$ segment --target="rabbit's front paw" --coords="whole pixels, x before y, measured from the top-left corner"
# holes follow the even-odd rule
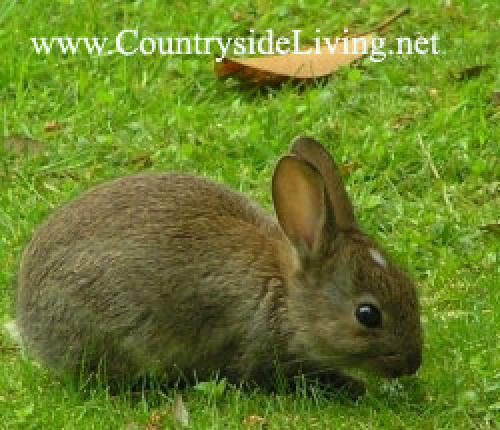
[[[328,392],[343,393],[351,399],[355,400],[362,396],[366,393],[366,386],[362,381],[358,379],[337,371],[334,371],[320,374],[308,379],[315,381]]]

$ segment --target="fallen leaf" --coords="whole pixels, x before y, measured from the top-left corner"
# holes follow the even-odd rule
[[[492,92],[490,97],[491,103],[495,106],[500,106],[500,91],[498,90]]]
[[[305,80],[315,79],[329,75],[338,70],[341,66],[350,64],[368,53],[375,32],[380,31],[401,16],[409,12],[409,8],[404,8],[383,21],[371,31],[351,37],[345,37],[339,38],[334,53],[330,52],[329,46],[324,45],[319,47],[318,53],[313,47],[310,54],[301,54],[293,53],[253,58],[225,58],[220,62],[215,62],[214,71],[218,76],[223,77],[234,75],[255,85],[259,86],[278,83],[288,79]]]
[[[184,404],[183,399],[181,394],[176,394],[174,400],[172,408],[172,416],[176,424],[180,426],[180,428],[186,428],[189,424],[189,417],[188,412]]]
[[[49,121],[44,124],[44,131],[47,132],[51,132],[59,130],[61,127],[61,126],[57,121],[53,120],[51,121]]]
[[[342,174],[347,176],[353,173],[353,172],[361,167],[361,164],[357,162],[353,162],[349,163],[345,163],[341,165],[340,166],[339,168]]]
[[[75,181],[78,181],[82,178],[77,174],[68,170],[58,171],[45,171],[40,173],[40,176],[43,177],[63,179],[69,178]]]
[[[131,159],[130,158],[129,164],[139,166],[143,168],[147,168],[152,166],[153,162],[149,154],[142,154],[144,155],[139,155]]]
[[[488,224],[480,226],[479,228],[482,230],[492,232],[496,234],[500,234],[500,223],[491,223],[493,224]]]
[[[4,149],[8,152],[18,155],[37,155],[41,153],[43,149],[44,143],[41,141],[27,137],[19,136],[11,136],[4,139]]]
[[[344,65],[349,64],[363,56],[363,44],[369,47],[373,38],[371,33],[357,38],[355,43],[352,38],[347,39],[347,48],[344,48],[345,43],[343,41],[338,44],[335,53],[331,54],[326,46],[321,47],[320,53],[307,55],[290,53],[291,54],[252,58],[226,58],[220,63],[216,63],[215,68],[216,73],[220,76],[236,75],[255,84],[263,85],[280,82],[290,78],[303,80],[320,78],[329,75]],[[344,49],[350,53],[344,54]]]
[[[256,0],[256,11],[258,16],[261,16],[266,14],[270,12],[271,10],[272,5],[270,1],[266,0]]]
[[[157,423],[161,420],[162,416],[163,415],[159,413],[161,412],[156,411],[151,414],[150,419],[151,422],[156,424]]]
[[[21,347],[19,346],[6,346],[0,345],[0,352],[11,353],[19,352],[21,349]]]
[[[391,127],[397,130],[401,129],[407,126],[410,122],[414,120],[414,117],[410,115],[399,115],[391,120]]]
[[[469,67],[467,67],[455,74],[455,79],[459,81],[467,80],[478,76],[482,73],[481,72],[489,68],[490,66],[486,64],[482,64],[484,65],[477,65]]]
[[[445,0],[443,6],[444,10],[446,14],[451,15],[456,13],[456,7],[451,0]]]
[[[149,419],[146,425],[146,429],[149,430],[159,430],[159,425],[162,418],[165,414],[165,412],[161,413],[157,410],[153,410],[155,411],[152,411],[149,417]]]
[[[432,97],[437,97],[439,93],[437,89],[433,88],[429,89],[429,95]]]
[[[245,417],[243,420],[243,424],[248,427],[250,427],[261,426],[259,427],[267,426],[268,422],[267,422],[266,418],[256,415],[252,415]]]
[[[232,20],[236,22],[241,21],[243,17],[243,14],[239,11],[235,11],[232,16]]]

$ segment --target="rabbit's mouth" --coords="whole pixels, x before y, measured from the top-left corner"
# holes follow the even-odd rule
[[[421,362],[420,354],[408,354],[391,353],[387,354],[382,354],[375,358],[376,366],[377,369],[384,377],[395,378],[402,376],[415,374],[420,366]]]

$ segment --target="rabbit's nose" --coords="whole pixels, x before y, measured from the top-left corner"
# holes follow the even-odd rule
[[[421,350],[419,348],[418,350],[410,352],[406,357],[406,373],[410,375],[416,373],[416,372],[419,368],[421,364],[422,358]]]

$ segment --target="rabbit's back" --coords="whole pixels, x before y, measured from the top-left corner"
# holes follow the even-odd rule
[[[19,281],[17,321],[27,348],[53,368],[75,370],[83,357],[91,367],[101,359],[105,357],[110,376],[132,376],[142,373],[160,371],[177,366],[183,371],[196,370],[199,374],[225,368],[238,372],[251,366],[248,356],[266,353],[262,351],[247,351],[245,345],[264,345],[254,337],[271,335],[266,326],[274,298],[268,288],[270,283],[280,282],[280,271],[277,254],[283,243],[282,234],[274,219],[240,195],[208,180],[182,174],[142,174],[112,181],[93,188],[58,210],[38,229],[23,256]]]

